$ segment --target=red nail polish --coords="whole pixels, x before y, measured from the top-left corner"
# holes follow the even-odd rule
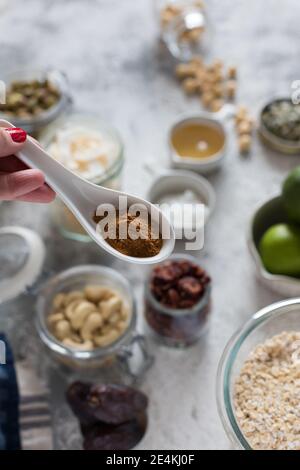
[[[5,129],[10,135],[13,141],[17,143],[21,143],[25,142],[26,138],[27,138],[27,134],[23,129],[19,128],[5,128]]]

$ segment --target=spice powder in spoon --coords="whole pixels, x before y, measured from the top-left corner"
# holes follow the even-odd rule
[[[160,233],[157,239],[157,237],[153,230],[149,214],[146,218],[140,215],[133,215],[126,212],[121,214],[117,210],[116,215],[116,220],[110,224],[106,224],[103,229],[105,236],[105,241],[114,249],[127,256],[139,258],[148,258],[156,256],[161,250],[163,243],[163,241]],[[93,219],[97,224],[107,216],[100,216],[94,215]],[[131,230],[135,233],[140,235],[139,237],[135,238],[130,237]],[[124,233],[127,234],[127,238],[121,238],[120,234]]]

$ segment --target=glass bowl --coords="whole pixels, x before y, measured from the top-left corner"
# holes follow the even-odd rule
[[[203,2],[198,0],[154,0],[155,13],[160,26],[160,36],[162,41],[165,45],[171,56],[180,61],[189,61],[193,56],[202,55],[207,52],[209,43],[211,42],[212,28]],[[165,17],[171,15],[166,11],[170,8],[177,12],[168,18]],[[193,38],[188,39],[189,34],[193,34]]]
[[[176,309],[164,306],[156,299],[151,291],[150,286],[151,271],[149,276],[146,281],[144,290],[145,320],[147,328],[151,336],[159,343],[168,347],[181,348],[185,348],[190,346],[197,342],[205,332],[208,327],[211,310],[211,282],[206,286],[203,295],[193,307],[184,309]],[[172,255],[167,261],[187,261],[201,267],[197,258],[187,255]]]
[[[263,143],[270,148],[276,151],[284,154],[295,155],[300,155],[300,141],[294,141],[286,139],[281,138],[277,136],[272,132],[268,129],[264,122],[263,118],[263,114],[268,107],[274,103],[284,101],[290,101],[290,97],[282,96],[277,96],[270,99],[262,106],[259,117],[259,129],[258,127],[259,134]]]
[[[242,450],[252,450],[239,425],[236,416],[233,401],[233,390],[235,382],[245,361],[256,346],[264,342],[272,337],[285,331],[300,331],[300,298],[299,298],[279,302],[266,307],[259,311],[231,338],[224,351],[219,365],[217,379],[217,401],[219,414],[223,424],[226,433],[231,443],[235,449]]]
[[[36,134],[56,119],[71,107],[72,101],[70,90],[67,78],[65,74],[57,70],[41,70],[21,69],[2,75],[1,77],[7,89],[13,81],[30,81],[35,80],[42,81],[46,79],[53,83],[60,93],[60,98],[55,105],[35,116],[28,118],[15,117],[0,111],[0,119],[6,119],[17,127],[23,128],[27,132],[31,134]]]
[[[108,267],[89,265],[84,265],[69,269],[55,276],[45,283],[39,291],[36,308],[37,312],[36,324],[38,335],[56,363],[66,366],[71,369],[80,370],[98,368],[116,363],[130,376],[139,376],[143,374],[151,364],[152,359],[147,350],[145,338],[137,333],[136,328],[137,317],[136,308],[136,304],[130,284],[124,277],[114,270]],[[123,334],[115,341],[106,347],[97,348],[92,351],[84,351],[66,346],[56,339],[49,330],[47,323],[47,318],[51,311],[53,298],[60,292],[67,292],[73,290],[80,290],[88,284],[108,286],[119,292],[122,297],[126,301],[131,312],[131,317],[127,327]],[[142,359],[141,363],[134,370],[129,360],[133,355],[133,349],[134,345],[138,347],[141,353]]]

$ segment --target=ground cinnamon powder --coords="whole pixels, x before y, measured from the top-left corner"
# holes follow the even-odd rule
[[[157,238],[155,238],[152,232],[152,228],[149,214],[147,218],[137,215],[132,215],[127,212],[121,214],[117,212],[115,226],[113,223],[111,226],[107,224],[104,228],[104,231],[106,235],[105,241],[115,249],[125,255],[133,257],[142,258],[154,257],[160,252],[163,243],[161,235]],[[140,232],[143,236],[136,239],[130,238],[130,231],[129,227],[136,230],[136,232]],[[93,220],[97,223],[101,221],[104,217],[100,217],[95,215]],[[120,233],[124,233],[124,229],[128,235],[126,239],[120,238]]]

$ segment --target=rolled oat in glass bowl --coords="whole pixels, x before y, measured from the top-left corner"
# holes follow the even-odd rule
[[[234,449],[239,450],[300,450],[300,413],[299,409],[300,395],[300,298],[275,303],[264,308],[256,313],[230,340],[225,349],[219,364],[217,380],[217,401],[219,414],[228,437]]]

